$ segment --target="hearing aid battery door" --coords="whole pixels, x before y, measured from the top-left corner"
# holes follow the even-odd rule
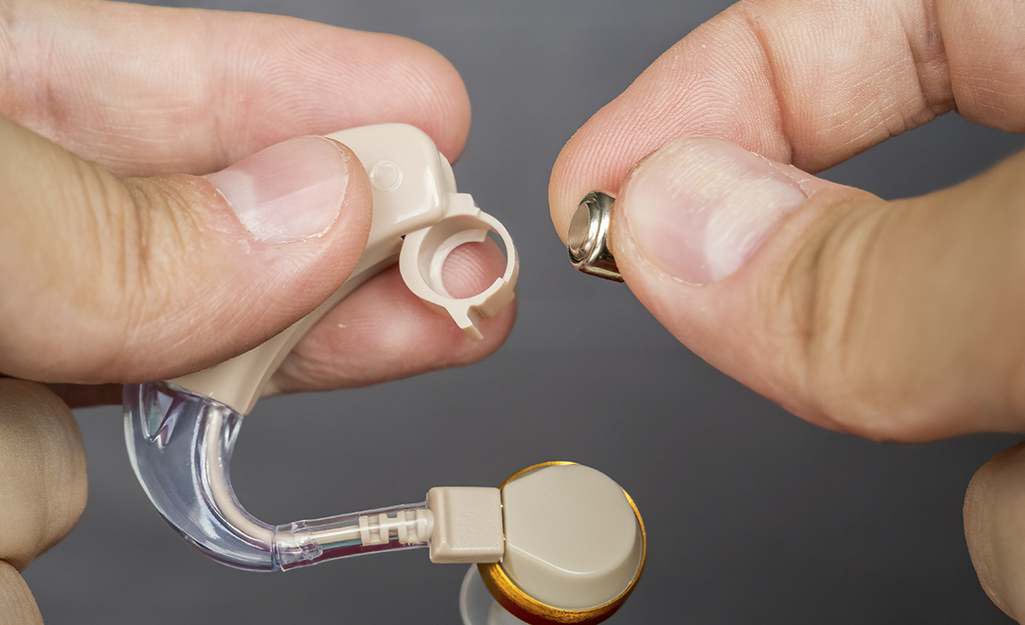
[[[597,470],[573,463],[549,463],[529,468],[514,475],[501,486],[506,543],[504,556],[500,562],[475,565],[465,577],[460,599],[464,625],[506,625],[524,622],[534,625],[599,623],[615,613],[632,591],[642,571],[646,552],[646,538],[641,518],[634,503],[618,484]]]

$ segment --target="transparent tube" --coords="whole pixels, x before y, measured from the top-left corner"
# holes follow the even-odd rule
[[[424,503],[403,505],[313,520],[304,520],[274,527],[253,517],[238,503],[230,482],[230,458],[244,416],[219,402],[163,381],[124,386],[125,431],[129,457],[140,483],[162,516],[184,539],[215,560],[237,568],[256,571],[284,570],[348,556],[426,546],[433,530],[433,516]]]

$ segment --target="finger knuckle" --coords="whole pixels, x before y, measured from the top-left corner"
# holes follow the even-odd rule
[[[794,346],[791,356],[799,396],[804,397],[813,419],[835,429],[878,439],[889,439],[895,430],[891,412],[882,409],[880,400],[902,374],[901,363],[883,359],[886,346],[879,343],[880,328],[894,312],[890,302],[880,301],[878,284],[886,279],[886,268],[877,263],[876,254],[880,231],[887,227],[888,208],[882,201],[867,206],[851,204],[848,197],[827,198],[821,216],[785,272],[779,293],[784,309],[790,312],[787,324],[794,329]]]

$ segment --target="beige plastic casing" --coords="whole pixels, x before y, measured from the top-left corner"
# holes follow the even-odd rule
[[[326,136],[350,147],[366,169],[372,185],[373,219],[367,244],[360,261],[344,284],[313,312],[258,347],[213,367],[168,381],[190,391],[210,397],[245,415],[251,410],[288,352],[322,316],[368,279],[399,260],[401,274],[409,289],[432,307],[447,314],[474,339],[482,338],[476,324],[483,318],[491,317],[514,299],[514,288],[518,275],[518,258],[511,237],[501,223],[475,206],[471,195],[457,193],[453,170],[425,132],[401,123],[353,128]],[[447,255],[461,244],[486,239],[489,229],[501,237],[508,260],[504,273],[482,292],[469,298],[453,298],[444,287],[442,272]]]
[[[434,521],[433,532],[430,542],[430,560],[435,563],[465,563],[498,562],[505,552],[501,494],[498,488],[478,487],[435,487],[428,492],[427,505]]]
[[[563,610],[584,610],[608,603],[629,590],[640,572],[644,555],[644,537],[635,510],[619,485],[599,471],[582,465],[568,463],[545,466],[513,478],[502,487],[506,550],[500,566],[519,589],[538,602]]]

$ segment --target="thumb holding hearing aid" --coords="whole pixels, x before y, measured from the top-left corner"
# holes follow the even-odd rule
[[[925,3],[898,0],[805,2],[754,1],[738,3],[687,36],[646,70],[623,94],[595,115],[567,144],[554,167],[549,194],[553,220],[563,237],[578,202],[592,189],[615,195],[609,239],[619,270],[632,292],[673,335],[708,362],[806,420],[832,429],[881,440],[919,441],[981,431],[1025,431],[1025,212],[1025,153],[957,186],[921,197],[891,202],[813,175],[905,130],[953,110],[974,122],[1013,132],[1025,132],[1025,71],[1019,63],[1025,16],[1014,1]],[[1025,482],[1013,480],[1025,466],[1021,453],[1008,453],[981,470],[965,504],[969,547],[983,586],[1006,613],[1025,620],[1025,557],[1018,528],[1025,520]]]

